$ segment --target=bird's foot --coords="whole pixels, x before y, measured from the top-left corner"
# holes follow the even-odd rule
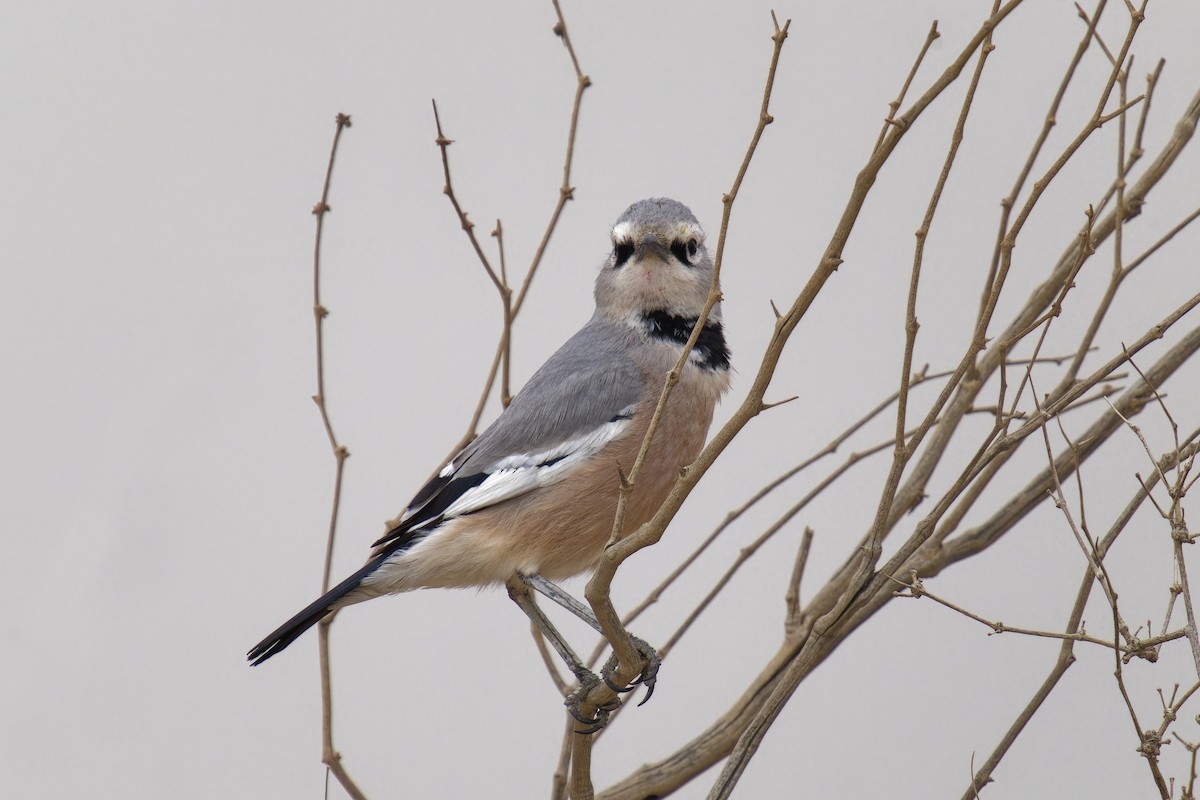
[[[609,718],[613,712],[620,708],[621,704],[618,699],[597,707],[594,714],[590,717],[582,713],[580,709],[590,692],[600,684],[600,679],[592,672],[581,666],[574,672],[579,683],[579,687],[566,698],[564,703],[572,717],[586,727],[574,731],[582,735],[592,735],[599,731],[607,725]]]
[[[661,661],[654,648],[640,638],[631,636],[632,641],[641,656],[643,661],[642,670],[630,686],[623,687],[619,686],[612,681],[612,675],[618,665],[618,660],[615,653],[609,658],[601,672],[602,679],[609,688],[618,693],[625,693],[633,690],[639,684],[645,685],[647,691],[645,696],[638,706],[644,705],[651,697],[655,689],[657,675],[661,665]]]

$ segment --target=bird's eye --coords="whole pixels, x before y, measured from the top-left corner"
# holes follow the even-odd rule
[[[687,251],[690,257],[695,257],[698,251],[699,244],[696,239],[690,239],[687,243]]]
[[[676,241],[672,242],[670,249],[674,256],[681,262],[686,265],[690,264],[691,258],[696,252],[694,248],[695,240],[689,240],[686,244],[681,241]]]
[[[623,266],[633,254],[635,249],[633,244],[629,242],[616,242],[614,248],[614,267],[619,268]]]

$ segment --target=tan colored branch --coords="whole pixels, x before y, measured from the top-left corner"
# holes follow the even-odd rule
[[[312,397],[319,410],[335,461],[335,476],[323,569],[321,593],[329,590],[333,552],[339,513],[345,461],[350,452],[336,438],[327,408],[324,375],[324,353],[323,322],[329,312],[321,302],[320,289],[320,260],[324,217],[330,211],[329,198],[333,169],[341,134],[352,125],[350,115],[339,113],[336,118],[336,127],[325,174],[321,198],[312,210],[316,220],[313,268],[314,314],[316,330],[316,350],[317,394]],[[329,641],[330,617],[318,622],[318,646],[322,708],[322,761],[349,795],[356,800],[366,800],[364,796],[343,766],[340,753],[334,747],[332,729],[332,689]]]

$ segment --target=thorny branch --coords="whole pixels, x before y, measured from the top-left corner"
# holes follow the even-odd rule
[[[1125,359],[1118,355],[1082,380],[1064,381],[1051,392],[1043,415],[1014,411],[998,415],[997,430],[985,440],[963,474],[931,512],[917,524],[916,533],[889,564],[882,566],[840,618],[818,635],[814,628],[838,596],[844,596],[854,572],[843,569],[802,610],[797,628],[729,712],[666,760],[646,765],[604,793],[605,798],[628,798],[667,793],[724,755],[792,665],[803,675],[827,656],[851,632],[887,602],[880,589],[888,574],[902,574],[914,567],[921,576],[933,574],[991,545],[1045,498],[1049,471],[1035,478],[989,520],[954,537],[950,535],[1020,443],[1046,421],[1112,375]],[[997,341],[1005,345],[984,349],[981,359],[968,361],[969,371],[951,381],[963,385],[945,411],[933,416],[939,438],[932,438],[902,487],[886,530],[894,526],[923,494],[924,482],[940,458],[958,420],[976,406],[974,399],[984,384],[1008,358],[1010,346],[1036,328],[1046,309],[1058,298],[1081,263],[1080,240],[1090,252],[1111,236],[1118,223],[1135,215],[1144,200],[1192,137],[1200,107],[1199,94],[1160,153],[1126,189],[1125,204],[1105,213],[1097,209],[1085,233],[1052,270]],[[1102,98],[1092,118],[1038,181],[1013,222],[1006,221],[997,240],[995,268],[989,280],[979,330],[984,331],[1009,270],[1016,237],[1049,184],[1092,132],[1134,104],[1119,102],[1116,112],[1107,111]],[[1107,413],[1079,437],[1077,451],[1061,454],[1054,460],[1060,475],[1072,474],[1072,461],[1081,461],[1096,451],[1120,424],[1117,416]],[[1200,336],[1194,331],[1155,363],[1146,375],[1157,386],[1200,348]],[[1197,303],[1192,297],[1139,340],[1142,347],[1160,338]],[[1145,384],[1128,389],[1116,405],[1125,413],[1137,413],[1144,405]],[[997,25],[993,17],[947,72],[954,74]],[[724,445],[726,431],[739,425],[738,413],[709,445],[717,451]],[[1134,17],[1116,63],[1125,63],[1132,32],[1140,20]],[[1117,81],[1112,73],[1100,96],[1108,97]],[[889,135],[900,136],[911,124],[889,126]],[[823,261],[824,274],[837,267],[837,260]],[[930,412],[942,408],[952,395],[948,391]],[[946,85],[936,83],[925,97],[933,97]],[[1007,205],[1015,207],[1023,177]],[[998,15],[1010,13],[1015,3],[1000,8]],[[782,325],[788,324],[788,312],[777,314]],[[952,416],[947,432],[942,429],[947,415]],[[869,189],[874,176],[858,184]],[[693,468],[706,465],[704,453]],[[1014,431],[1008,427],[1018,420],[1022,424]],[[919,101],[913,108],[917,113],[925,106]],[[962,502],[948,514],[956,498]]]
[[[849,581],[830,607],[813,625],[810,642],[820,638],[841,616],[861,589],[865,587],[882,552],[882,542],[903,471],[919,444],[940,414],[939,404],[935,404],[912,435],[906,434],[905,423],[913,345],[917,331],[914,309],[923,250],[923,236],[936,210],[944,183],[954,162],[965,124],[988,56],[993,51],[992,38],[993,26],[985,26],[978,44],[978,59],[954,131],[939,181],[931,197],[918,237],[908,299],[905,350],[897,410],[895,451],[871,530],[854,563]],[[763,706],[740,737],[708,796],[710,800],[724,800],[728,798],[770,727],[807,672],[802,650],[801,657],[789,667]],[[970,352],[940,396],[946,397],[972,355]],[[995,19],[1002,13],[998,0],[992,7],[991,18]]]
[[[501,377],[500,399],[502,406],[507,406],[511,399],[509,379],[513,325],[519,313],[567,202],[573,198],[574,189],[570,182],[580,113],[584,91],[591,85],[591,80],[581,69],[558,0],[553,0],[556,16],[553,33],[561,39],[569,55],[576,77],[576,87],[571,108],[562,175],[556,203],[518,291],[514,293],[508,281],[501,220],[497,220],[491,235],[496,239],[500,263],[499,272],[493,267],[475,233],[475,226],[459,201],[451,179],[448,148],[455,142],[444,135],[435,99],[433,106],[437,136],[434,142],[439,148],[445,182],[443,192],[448,198],[473,250],[497,291],[502,305],[503,325],[491,366],[467,430],[443,461],[443,465],[475,438],[484,410],[493,390],[498,373]]]
[[[324,374],[324,348],[323,323],[329,312],[321,301],[320,286],[320,258],[325,215],[330,211],[329,198],[334,164],[342,132],[352,124],[350,115],[339,113],[336,117],[336,127],[325,174],[321,198],[312,210],[316,220],[313,263],[313,285],[316,350],[317,393],[312,397],[319,410],[335,461],[335,473],[321,590],[324,594],[329,588],[334,544],[339,513],[345,461],[349,455],[349,450],[336,439],[327,407]],[[365,800],[364,796],[343,766],[340,755],[334,747],[332,729],[332,689],[329,642],[329,627],[332,620],[327,617],[318,623],[318,645],[322,707],[322,761],[349,795],[356,800]]]

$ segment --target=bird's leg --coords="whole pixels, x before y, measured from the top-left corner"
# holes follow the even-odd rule
[[[571,671],[579,678],[580,672],[589,672],[577,655],[537,605],[533,596],[529,592],[531,584],[527,578],[518,573],[507,581],[506,586],[509,596],[522,610],[545,637]]]
[[[592,610],[554,583],[539,574],[532,574],[528,575],[519,573],[521,579],[531,587],[569,611],[603,635],[603,631]]]
[[[585,698],[600,682],[596,675],[588,669],[538,606],[529,591],[531,585],[523,575],[515,574],[505,583],[509,596],[527,616],[549,642],[575,676],[580,686],[564,700],[571,716],[588,727],[577,732],[587,734],[598,732],[606,724],[609,716],[620,704],[616,702],[597,708],[594,718],[585,716],[579,710]]]
[[[560,587],[539,574],[526,575],[518,573],[519,578],[529,586],[574,614],[602,635],[604,633],[593,611]],[[647,688],[647,694],[638,706],[648,701],[653,693],[657,675],[661,662],[654,648],[640,638],[631,635],[632,642],[643,658],[644,664],[642,671],[634,683],[643,683]],[[610,688],[619,693],[631,691],[633,687],[620,688],[611,681],[611,675],[617,666],[617,660],[614,652],[601,671],[601,677]]]

